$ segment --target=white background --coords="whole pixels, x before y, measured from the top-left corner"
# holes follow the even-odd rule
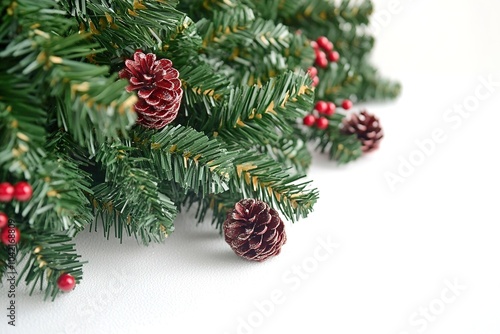
[[[347,166],[339,167],[317,154],[309,175],[321,192],[321,198],[310,218],[287,226],[288,241],[279,257],[260,264],[247,262],[235,256],[209,222],[197,227],[191,214],[182,214],[176,222],[176,231],[165,244],[142,248],[132,238],[120,245],[118,240],[107,241],[99,234],[82,233],[77,240],[78,251],[88,263],[84,268],[84,280],[75,290],[52,303],[43,301],[39,294],[29,298],[22,289],[17,296],[18,316],[15,329],[8,328],[5,315],[1,315],[0,333],[125,333],[148,332],[188,333],[265,333],[412,334],[417,333],[500,334],[500,254],[498,206],[500,182],[499,137],[500,84],[488,98],[481,99],[467,118],[445,119],[449,109],[473,102],[476,91],[487,93],[480,80],[489,76],[500,83],[500,2],[492,0],[474,0],[397,1],[399,10],[388,15],[389,1],[376,1],[377,45],[372,58],[384,75],[402,80],[404,92],[396,102],[366,106],[370,111],[380,116],[386,135],[380,150]],[[385,178],[388,172],[397,174],[402,160],[419,157],[416,142],[432,138],[432,133],[441,129],[446,141],[436,145],[429,155],[392,189]],[[330,255],[317,247],[330,241],[339,243]],[[8,303],[4,286],[0,291],[1,314],[5,314]],[[458,292],[447,291],[447,281],[461,285]],[[283,295],[278,303],[268,302],[279,291]],[[427,320],[419,313],[429,309]],[[305,273],[300,278],[294,267]],[[259,310],[257,304],[266,306],[266,311]]]

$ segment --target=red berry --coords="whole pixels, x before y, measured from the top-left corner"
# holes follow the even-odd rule
[[[312,66],[313,67],[309,67],[308,72],[311,78],[315,78],[313,77],[317,76],[318,72],[317,68]]]
[[[8,217],[5,213],[1,212],[0,213],[0,229],[3,229],[6,225],[7,227],[8,221]]]
[[[316,50],[319,48],[317,43],[315,41],[311,41],[310,44],[311,47]]]
[[[319,84],[319,77],[317,76],[316,75],[313,79],[313,81],[312,86],[315,87]]]
[[[303,124],[307,126],[311,126],[315,124],[316,119],[314,115],[310,114],[307,114],[303,119]]]
[[[332,62],[338,62],[338,61],[340,57],[339,53],[336,51],[331,51],[329,52],[328,53],[328,60]]]
[[[342,102],[342,108],[346,110],[347,110],[351,109],[353,105],[352,101],[351,101],[347,99]]]
[[[14,188],[11,184],[7,182],[2,182],[4,183],[0,183],[0,202],[9,202],[13,199],[14,195]]]
[[[74,277],[70,274],[66,273],[62,274],[61,274],[57,281],[58,288],[63,291],[67,292],[72,290],[75,286],[76,285],[76,281]]]
[[[326,68],[328,66],[328,62],[326,58],[320,58],[316,60],[316,64],[320,67],[322,68]]]
[[[327,129],[329,124],[327,119],[325,117],[321,117],[316,120],[316,127],[323,130]]]
[[[318,101],[315,106],[315,110],[317,110],[319,114],[323,114],[327,111],[328,107],[327,102],[323,101]]]
[[[322,37],[317,38],[316,42],[319,47],[328,51],[331,43],[328,39],[328,38],[324,36],[320,36]]]
[[[1,240],[4,245],[14,245],[18,243],[21,235],[19,229],[15,227],[9,227],[2,229],[0,237]]]
[[[27,182],[21,181],[22,182],[18,182],[15,186],[14,196],[16,200],[24,202],[30,200],[32,196],[33,192],[31,185]]]
[[[328,61],[324,52],[323,51],[319,51],[319,52],[317,55],[315,64],[320,67],[322,68],[326,68],[328,65]]]
[[[336,105],[332,102],[327,102],[327,108],[325,112],[324,112],[327,116],[331,116],[335,113],[336,107]]]

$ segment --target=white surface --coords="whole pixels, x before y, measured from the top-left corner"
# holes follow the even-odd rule
[[[321,198],[310,218],[287,226],[288,241],[279,257],[261,264],[246,262],[235,256],[209,223],[196,227],[192,215],[182,214],[176,223],[176,231],[165,244],[142,247],[130,238],[121,246],[117,240],[107,241],[99,234],[82,233],[78,238],[78,251],[88,263],[84,269],[84,280],[75,290],[52,303],[42,301],[41,296],[27,297],[23,292],[17,297],[18,314],[16,330],[7,327],[5,314],[1,316],[0,333],[125,333],[148,332],[188,333],[267,333],[412,334],[416,333],[491,334],[500,332],[500,294],[498,196],[500,185],[498,152],[500,85],[493,95],[481,101],[476,111],[455,128],[443,119],[447,109],[468,99],[480,84],[479,75],[492,75],[500,82],[499,32],[500,28],[500,3],[496,1],[402,1],[401,8],[377,34],[378,44],[373,57],[382,72],[402,81],[404,89],[401,98],[394,103],[368,106],[370,111],[380,115],[386,136],[379,151],[340,169],[318,155],[309,174],[321,192]],[[407,159],[418,149],[414,141],[429,138],[436,128],[441,128],[447,139],[392,192],[383,174],[397,171],[400,156]],[[281,298],[265,316],[256,305],[275,296],[276,290],[282,294]],[[419,310],[430,306],[442,313],[427,321],[418,314]],[[330,255],[318,248],[330,239],[340,244]],[[447,290],[446,280],[465,286],[457,297]],[[1,289],[0,304],[4,314],[7,304],[5,289]],[[291,271],[295,266],[311,272],[301,278]],[[378,13],[388,7],[389,1],[376,1]],[[257,327],[241,327],[241,321],[259,322]]]

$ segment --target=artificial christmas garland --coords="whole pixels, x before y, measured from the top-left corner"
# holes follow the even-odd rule
[[[201,222],[212,212],[212,221],[222,232],[235,253],[245,258],[260,261],[279,253],[287,238],[280,215],[293,222],[311,213],[319,193],[302,179],[311,162],[308,141],[339,163],[347,163],[378,147],[383,134],[377,118],[364,112],[346,119],[346,113],[356,102],[394,98],[399,92],[399,85],[381,78],[367,60],[374,39],[364,32],[373,7],[370,1],[274,0],[187,1],[95,0],[15,0],[0,3],[0,227],[1,231],[0,276],[24,259],[17,281],[45,290],[45,296],[53,299],[62,291],[71,291],[82,278],[82,263],[76,253],[73,238],[78,232],[102,228],[106,237],[132,235],[145,244],[162,241],[174,230],[173,222],[181,207],[194,208]]]

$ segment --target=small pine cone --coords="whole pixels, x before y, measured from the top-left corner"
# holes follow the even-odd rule
[[[228,212],[227,217],[223,225],[223,229],[226,242],[230,245],[234,252],[238,255],[249,260],[259,261],[263,261],[268,258],[279,254],[282,246],[286,241],[286,235],[283,222],[280,218],[277,211],[269,207],[269,205],[259,200],[251,199],[244,199],[235,204],[234,209]]]
[[[363,110],[360,114],[352,114],[350,118],[343,119],[343,132],[349,134],[356,134],[362,145],[362,152],[367,153],[373,151],[379,147],[381,139],[383,138],[383,131],[380,125],[380,123],[377,117]]]
[[[128,92],[137,90],[138,101],[135,105],[135,109],[138,115],[138,123],[146,127],[156,129],[160,129],[164,127],[175,119],[178,113],[183,94],[178,71],[172,67],[172,62],[167,59],[156,60],[156,55],[151,53],[145,55],[141,50],[134,53],[134,60],[126,60],[125,64],[126,68],[122,69],[119,73],[119,77],[128,79],[130,84],[126,88]]]

